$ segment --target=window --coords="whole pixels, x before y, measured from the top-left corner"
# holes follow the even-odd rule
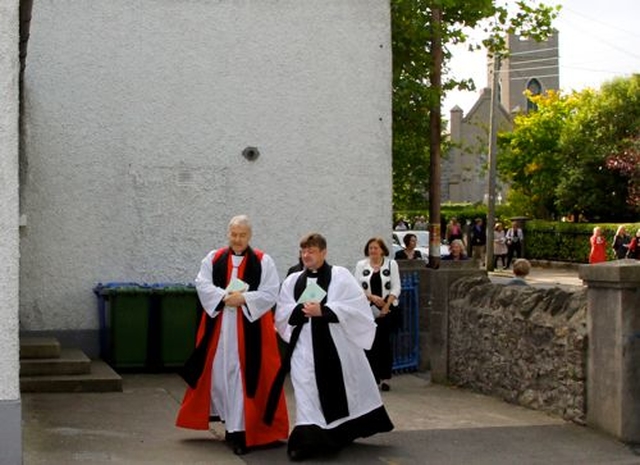
[[[536,96],[542,94],[542,86],[537,79],[534,78],[529,81],[527,85],[527,89],[531,95]],[[527,111],[533,111],[537,110],[537,106],[531,100],[527,99]]]

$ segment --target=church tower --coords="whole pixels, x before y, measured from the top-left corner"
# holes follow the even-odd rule
[[[450,110],[450,135],[452,144],[443,162],[441,186],[441,198],[443,202],[468,202],[475,203],[485,201],[487,189],[487,175],[486,171],[491,101],[491,88],[486,88],[481,91],[479,98],[466,116],[458,105]],[[502,60],[499,75],[499,109],[497,120],[499,131],[511,130],[513,113],[532,110],[535,106],[524,94],[527,89],[535,95],[559,89],[559,70],[558,31],[541,43],[512,34],[506,39],[510,55]],[[509,186],[498,183],[498,199],[505,196]],[[492,61],[489,57],[487,65],[487,82],[491,82]]]
[[[510,55],[501,62],[499,81],[499,100],[507,112],[512,113],[522,111],[526,112],[531,109],[533,104],[525,97],[524,93],[527,89],[534,95],[541,94],[549,90],[559,90],[559,72],[558,31],[543,42],[537,42],[532,39],[528,39],[512,34],[507,37],[507,44]],[[492,82],[489,75],[492,64],[488,63],[488,82]]]

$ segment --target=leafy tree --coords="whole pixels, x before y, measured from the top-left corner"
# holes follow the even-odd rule
[[[626,145],[610,155],[606,161],[606,167],[611,170],[619,172],[623,179],[627,179],[627,203],[634,212],[640,211],[640,135],[627,138]]]
[[[590,98],[575,115],[566,129],[562,144],[570,154],[575,155],[582,151],[591,154],[591,182],[595,188],[591,197],[593,203],[583,206],[596,219],[627,219],[640,211],[640,75],[635,75],[629,78],[618,78],[604,84],[598,92],[592,93]],[[574,183],[572,187],[580,187]]]
[[[640,75],[627,79],[617,79],[604,85],[599,91],[587,90],[566,96],[553,92],[532,98],[538,110],[517,116],[514,122],[514,131],[500,135],[501,152],[498,165],[499,173],[510,182],[515,197],[527,204],[527,213],[538,218],[551,218],[571,214],[601,221],[631,219],[640,209]]]
[[[502,177],[510,182],[512,190],[520,201],[527,203],[526,213],[536,218],[549,218],[554,216],[556,212],[555,202],[557,197],[556,190],[562,179],[562,169],[566,162],[560,142],[566,122],[571,116],[577,105],[579,98],[575,95],[570,98],[563,97],[557,92],[551,91],[543,95],[529,97],[537,107],[537,111],[517,115],[514,120],[514,130],[509,133],[500,133],[499,144],[502,150],[498,159],[498,170]]]
[[[494,53],[502,53],[506,48],[505,38],[507,33],[514,33],[540,40],[552,32],[551,22],[556,16],[558,7],[550,7],[532,0],[521,0],[513,2],[490,0],[391,0],[393,63],[393,158],[394,206],[396,210],[417,208],[423,204],[429,187],[429,148],[432,136],[440,143],[441,134],[430,134],[429,117],[432,108],[439,108],[444,92],[455,88],[473,90],[475,84],[469,79],[457,80],[445,79],[440,86],[432,84],[437,73],[447,70],[447,63],[451,56],[448,46],[466,42],[470,49],[479,49],[481,44],[470,43],[467,31],[479,27],[486,34],[482,44]],[[442,40],[443,64],[433,57],[439,41]],[[431,16],[434,9],[441,11],[442,22],[435,25]]]

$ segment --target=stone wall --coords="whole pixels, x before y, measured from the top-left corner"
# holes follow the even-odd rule
[[[544,411],[581,424],[585,422],[587,339],[586,313],[587,305],[587,290],[581,288],[571,291],[555,288],[540,288],[492,284],[486,276],[462,278],[454,282],[449,289],[448,376],[450,383],[486,394],[497,396],[509,402]]]

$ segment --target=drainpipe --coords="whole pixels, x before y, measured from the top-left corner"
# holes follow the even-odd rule
[[[19,81],[20,101],[22,104],[22,95],[24,71],[26,66],[27,46],[30,33],[30,26],[32,11],[33,0],[20,0],[20,35],[19,46],[20,68]]]
[[[19,107],[18,146],[19,168],[19,205],[22,204],[24,185],[26,180],[27,162],[24,146],[24,74],[26,66],[27,49],[28,41],[30,34],[30,27],[32,12],[33,0],[20,0],[19,15],[19,57],[20,61],[19,82]],[[19,212],[22,213],[21,207]]]

